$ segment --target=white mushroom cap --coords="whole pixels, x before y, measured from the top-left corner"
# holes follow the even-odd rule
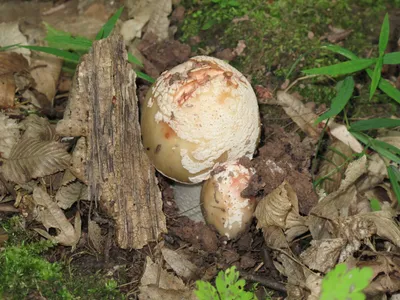
[[[231,162],[218,165],[212,173],[211,177],[204,183],[201,194],[202,213],[208,225],[213,225],[220,234],[226,236],[231,239],[235,238],[245,230],[251,222],[256,205],[256,200],[253,198],[242,198],[241,193],[248,185],[251,176],[255,173],[254,169],[245,167],[237,162]]]
[[[258,141],[260,130],[259,110],[255,94],[250,84],[244,76],[233,67],[219,59],[203,56],[198,56],[192,58],[188,61],[165,72],[159,77],[149,92],[143,105],[141,122],[143,143],[147,153],[158,171],[170,178],[183,183],[198,183],[208,178],[211,171],[215,164],[235,160],[243,156],[252,157]]]

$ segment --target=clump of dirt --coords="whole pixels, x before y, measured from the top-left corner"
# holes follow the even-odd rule
[[[148,34],[140,43],[137,48],[143,54],[146,59],[143,61],[145,73],[155,78],[157,78],[162,72],[188,60],[188,59],[191,54],[191,48],[187,44],[183,44],[176,40],[166,40],[159,42],[156,35],[152,34]]]
[[[310,172],[311,162],[314,152],[314,141],[308,138],[301,140],[299,134],[285,132],[281,127],[273,126],[268,126],[264,128],[265,136],[272,136],[269,140],[265,141],[265,144],[258,149],[258,154],[252,161],[242,162],[248,166],[256,169],[256,174],[252,176],[248,187],[242,193],[243,197],[257,196],[261,198],[271,192],[276,188],[285,180],[290,183],[297,195],[299,202],[299,209],[302,214],[307,215],[312,207],[317,203],[318,198],[313,189],[312,182],[312,178]]]

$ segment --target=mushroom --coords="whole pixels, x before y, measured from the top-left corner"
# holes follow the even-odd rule
[[[157,170],[164,175],[178,182],[189,184],[199,183],[207,179],[215,164],[238,159],[243,156],[252,158],[260,133],[260,123],[258,106],[256,96],[248,80],[237,70],[223,61],[215,58],[204,56],[196,56],[164,73],[158,78],[148,93],[142,107],[141,123],[143,143],[145,150]]]
[[[242,165],[238,162],[229,162],[217,166],[208,180],[203,185],[201,193],[201,200],[202,210],[204,218],[209,225],[213,225],[220,234],[226,236],[230,239],[236,238],[247,229],[251,222],[256,205],[256,200],[254,197],[248,198],[243,198],[240,193],[248,186],[251,176],[255,174],[254,168],[248,168]]]

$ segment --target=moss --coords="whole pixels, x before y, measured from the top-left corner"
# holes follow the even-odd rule
[[[45,257],[53,250],[55,245],[51,241],[38,240],[21,226],[21,219],[17,218],[13,218],[1,224],[3,228],[7,233],[9,238],[5,245],[0,251],[0,299],[34,299],[38,298],[53,299],[124,299],[123,295],[118,291],[116,280],[106,278],[100,274],[96,274],[91,276],[78,276],[76,272],[68,273],[66,266],[62,263],[51,263]]]
[[[273,1],[257,0],[239,0],[235,1],[225,0],[187,0],[182,3],[187,9],[187,15],[179,31],[181,40],[188,42],[192,36],[200,36],[201,42],[192,49],[199,54],[205,48],[219,50],[236,47],[238,41],[243,39],[246,45],[245,55],[238,57],[230,63],[240,70],[251,78],[253,84],[271,84],[278,87],[288,76],[292,79],[301,76],[301,70],[336,63],[342,58],[318,48],[326,41],[320,38],[330,32],[329,26],[354,30],[343,42],[343,46],[361,56],[365,56],[372,50],[372,56],[376,50],[377,39],[383,12],[387,10],[388,5],[400,8],[400,0],[391,1],[387,0],[332,0],[277,0]],[[332,93],[335,82],[331,82],[319,96],[320,87],[303,89],[298,90],[305,97],[313,96],[313,101],[326,103],[326,96]],[[293,65],[300,57],[300,62],[289,75],[289,73]],[[242,18],[248,15],[248,20],[233,22],[235,18]],[[265,79],[268,72],[273,74],[268,77],[269,83]],[[309,37],[310,31],[314,37]]]

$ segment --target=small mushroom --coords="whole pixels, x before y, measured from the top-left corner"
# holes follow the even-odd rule
[[[143,104],[141,120],[142,135],[144,148],[157,170],[164,175],[181,183],[192,184],[200,183],[208,178],[215,164],[238,159],[243,156],[252,158],[260,133],[260,123],[258,106],[256,96],[248,80],[237,70],[223,61],[215,58],[204,56],[197,56],[163,73],[149,91]]]
[[[248,185],[250,178],[255,173],[254,169],[245,167],[238,162],[230,162],[224,164],[218,165],[212,173],[211,177],[204,183],[201,193],[202,212],[207,224],[213,225],[220,234],[226,236],[230,239],[236,238],[247,229],[251,222],[256,205],[256,198],[242,198],[241,193]]]

